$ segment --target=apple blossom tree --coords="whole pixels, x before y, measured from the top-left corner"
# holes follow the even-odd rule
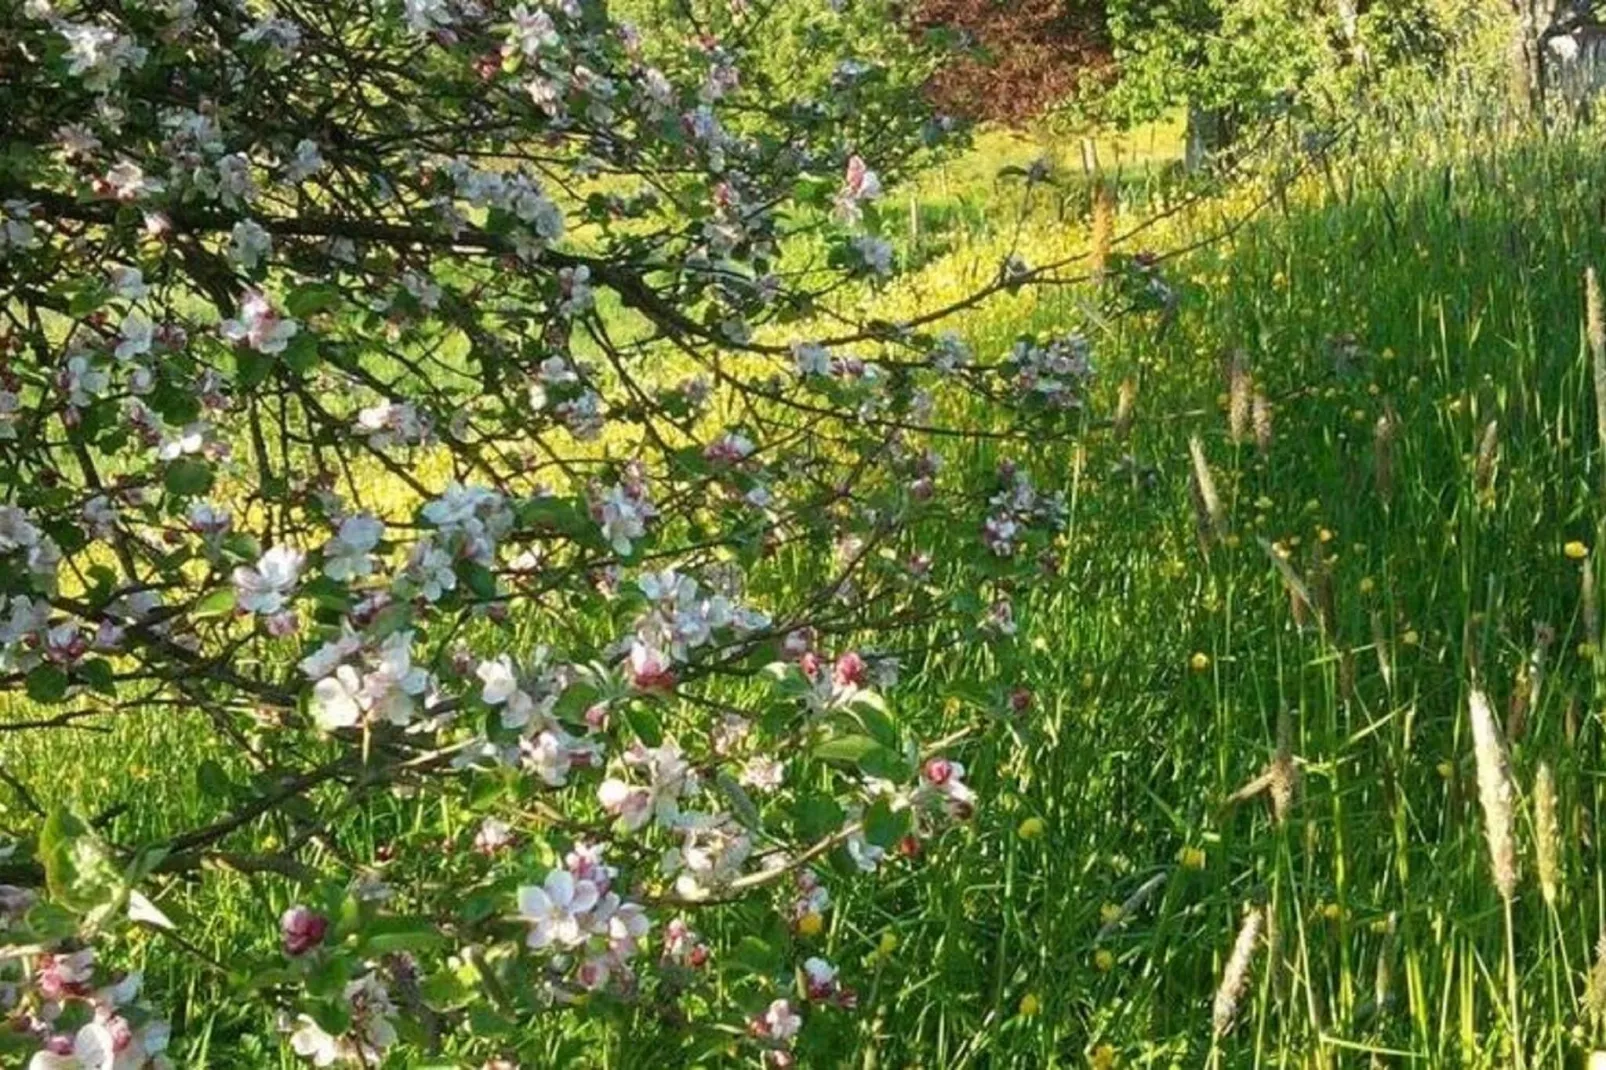
[[[5,731],[51,732],[142,717],[195,717],[231,763],[161,773],[221,781],[209,819],[147,844],[118,843],[63,792],[0,772],[26,820],[7,829],[18,847],[0,866],[2,1049],[42,1068],[162,1066],[170,1032],[183,1044],[181,993],[144,992],[124,957],[135,926],[195,947],[155,901],[161,880],[243,872],[288,903],[269,952],[226,963],[237,996],[275,1009],[281,1041],[315,1066],[378,1064],[430,1051],[521,1063],[537,1015],[647,1014],[705,1029],[712,1045],[785,1066],[821,1020],[852,1013],[855,979],[822,953],[836,887],[910,861],[979,803],[962,766],[968,726],[898,709],[896,679],[950,644],[1009,639],[1014,589],[1052,572],[1067,503],[1013,461],[1082,427],[1090,347],[1073,333],[973,355],[943,317],[1068,268],[1008,260],[972,295],[898,323],[863,318],[852,299],[899,269],[878,200],[884,186],[952,131],[920,103],[918,79],[845,54],[818,92],[744,80],[744,55],[763,48],[763,3],[714,5],[683,40],[642,35],[595,0],[272,0],[25,0],[0,12],[0,687],[27,700]],[[341,821],[379,797],[415,799],[445,820],[436,850],[360,855],[341,841]],[[963,449],[989,459],[986,484],[945,474],[942,460]],[[1026,708],[1030,695],[974,689],[1002,717]]]

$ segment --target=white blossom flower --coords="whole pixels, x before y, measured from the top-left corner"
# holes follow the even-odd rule
[[[268,232],[253,220],[246,219],[239,222],[232,228],[229,249],[229,257],[247,271],[255,270],[264,258],[271,255],[272,239]]]
[[[114,165],[105,173],[104,180],[107,190],[118,200],[127,202],[148,195],[160,192],[164,188],[161,182],[147,177],[140,166],[128,160],[123,160]]]
[[[343,518],[336,535],[323,546],[323,572],[338,582],[347,582],[372,575],[375,565],[371,554],[384,534],[384,522],[368,514],[358,514]]]
[[[131,37],[100,25],[74,23],[64,19],[57,22],[56,29],[68,42],[69,74],[83,79],[86,87],[96,91],[105,91],[115,85],[124,71],[138,69],[146,59],[147,51]]]
[[[294,156],[286,167],[285,176],[290,183],[299,183],[319,172],[327,165],[321,155],[319,144],[311,139],[303,138],[296,144]]]
[[[600,897],[597,886],[589,880],[576,880],[567,870],[553,869],[540,886],[523,886],[518,889],[518,918],[530,926],[526,941],[530,947],[540,949],[555,945],[567,948],[577,946],[585,941],[586,935],[582,916],[596,905]]]
[[[31,249],[37,245],[37,239],[29,216],[36,205],[19,199],[9,199],[0,204],[0,251]]]
[[[261,353],[271,355],[283,352],[300,327],[293,318],[281,316],[258,290],[248,290],[241,302],[239,316],[223,321],[219,332],[227,340],[244,343]]]
[[[237,607],[243,611],[265,615],[277,613],[285,607],[288,597],[297,584],[304,559],[302,552],[287,547],[276,546],[264,553],[254,567],[239,566],[233,574]]]
[[[446,0],[403,0],[404,17],[410,30],[417,34],[427,34],[449,27],[452,21],[452,14]]]
[[[138,300],[147,296],[150,290],[143,278],[141,270],[137,268],[118,265],[108,270],[108,277],[116,296],[131,301]],[[127,330],[120,331],[124,338],[129,337]],[[129,323],[125,317],[124,328]]]

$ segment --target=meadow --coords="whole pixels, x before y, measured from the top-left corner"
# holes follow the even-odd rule
[[[1606,140],[1592,127],[1541,134],[1486,113],[1371,116],[1324,152],[1298,155],[1284,144],[1195,200],[1171,187],[1164,138],[1150,139],[1119,178],[1117,231],[1163,211],[1164,219],[1116,248],[1188,251],[1160,262],[1175,307],[1111,314],[1091,285],[1025,289],[962,314],[955,325],[979,354],[1003,351],[1019,333],[1079,326],[1091,337],[1098,379],[1082,435],[1071,445],[998,440],[955,445],[948,470],[979,481],[1008,456],[1070,500],[1058,575],[1018,594],[1008,675],[985,648],[941,648],[910,664],[888,699],[933,738],[950,738],[984,804],[914,861],[845,888],[822,947],[863,979],[854,1030],[821,1066],[1578,1066],[1602,1037],[1606,974],[1594,948],[1606,922],[1599,791],[1606,684],[1596,580],[1606,528],[1606,459],[1586,312],[1585,269],[1606,266]],[[910,277],[853,298],[886,318],[963,291],[1007,250],[1039,263],[1089,245],[1093,197],[1075,140],[1058,146],[1049,185],[997,174],[1029,163],[1045,145],[985,137],[974,152],[889,195],[909,212],[903,242],[923,263]],[[66,792],[119,843],[141,843],[201,822],[246,772],[195,711],[172,709],[47,733],[0,732],[0,770],[34,792]],[[180,923],[182,948],[153,933],[143,949],[150,985],[173,1003],[179,1066],[292,1067],[265,1008],[221,1001],[246,983],[234,962],[274,947],[285,894],[240,873],[191,889],[174,877],[152,897]],[[552,1065],[717,1065],[723,1051],[689,1047],[671,1023],[644,1013],[631,1021],[538,1024]],[[379,863],[457,834],[473,818],[399,795],[355,801],[328,852]],[[1510,748],[1518,882],[1508,904],[1492,874],[1467,704],[1474,685],[1487,692]],[[1024,688],[1026,710],[999,718],[993,697]],[[0,790],[8,825],[27,815],[16,788]],[[269,820],[241,834],[260,845],[286,833]],[[15,700],[0,709],[13,724],[41,714]],[[1554,801],[1535,807],[1541,767],[1552,776]]]

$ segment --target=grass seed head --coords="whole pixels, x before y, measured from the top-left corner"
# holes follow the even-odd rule
[[[1599,1028],[1602,1023],[1606,1021],[1606,933],[1596,942],[1595,957],[1588,976],[1582,1000],[1582,1008],[1586,1016]]]
[[[1387,407],[1374,426],[1373,452],[1374,474],[1374,486],[1377,494],[1386,502],[1392,494],[1394,479],[1394,449],[1399,430],[1399,420],[1392,407]]]
[[[1279,716],[1277,749],[1269,768],[1269,793],[1274,823],[1280,825],[1286,821],[1293,808],[1299,775],[1292,753],[1292,719],[1285,710]]]
[[[1491,419],[1484,428],[1477,451],[1475,469],[1475,487],[1481,493],[1486,492],[1490,489],[1499,453],[1499,421]]]
[[[1228,412],[1229,434],[1233,443],[1240,444],[1248,440],[1251,429],[1252,391],[1253,380],[1248,368],[1247,357],[1241,350],[1235,350],[1227,356],[1225,371],[1229,397]]]
[[[1242,922],[1213,1001],[1212,1023],[1215,1036],[1220,1037],[1226,1034],[1237,1017],[1251,978],[1253,957],[1265,922],[1262,911],[1258,906],[1250,909]]]
[[[1135,407],[1138,391],[1137,380],[1129,375],[1121,381],[1118,390],[1117,406],[1113,424],[1113,430],[1117,440],[1125,440],[1130,433],[1135,416]]]
[[[1586,298],[1586,336],[1591,357],[1597,421],[1597,431],[1602,452],[1606,456],[1606,304],[1603,300],[1601,286],[1595,269],[1591,267],[1586,270],[1585,282]],[[1603,489],[1606,489],[1606,475],[1602,475]]]
[[[1225,510],[1204,452],[1203,444],[1197,435],[1189,438],[1189,448],[1192,461],[1192,485],[1195,507],[1200,528],[1201,539],[1221,539],[1227,530]]]
[[[1493,710],[1485,693],[1479,687],[1472,687],[1468,702],[1477,772],[1479,799],[1484,815],[1492,878],[1501,897],[1509,902],[1513,897],[1518,879],[1515,844],[1512,828],[1512,810],[1513,792],[1506,749]]]
[[[1547,903],[1553,905],[1557,902],[1560,884],[1560,852],[1561,848],[1558,817],[1556,788],[1552,769],[1548,763],[1541,763],[1536,773],[1533,791],[1533,816],[1537,867],[1541,891]]]
[[[1091,267],[1095,276],[1102,279],[1106,271],[1114,241],[1117,204],[1115,191],[1111,183],[1101,180],[1095,184],[1092,209],[1090,244]]]
[[[1262,453],[1269,452],[1273,441],[1273,412],[1271,403],[1265,395],[1255,391],[1251,403],[1251,416],[1254,435],[1257,446]]]

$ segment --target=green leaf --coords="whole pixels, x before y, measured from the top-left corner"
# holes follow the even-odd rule
[[[623,711],[625,719],[640,740],[649,747],[656,747],[661,745],[663,737],[662,727],[656,712],[650,705],[642,701],[633,701],[626,704]]]
[[[732,953],[731,960],[734,965],[753,973],[765,974],[774,972],[780,968],[781,958],[779,950],[769,943],[753,935],[748,935],[743,937]]]
[[[60,668],[50,664],[41,664],[27,673],[25,680],[25,688],[28,698],[33,702],[46,705],[60,702],[66,695],[69,685],[68,675]]]
[[[350,965],[348,960],[343,954],[334,954],[315,964],[305,977],[305,982],[308,993],[316,998],[339,998],[345,986],[350,979]]]
[[[325,999],[313,1004],[310,1010],[311,1016],[320,1028],[332,1036],[341,1036],[351,1027],[351,1016],[350,1009],[345,999]]]
[[[285,365],[303,376],[316,368],[320,360],[320,355],[317,336],[311,332],[303,330],[294,337],[281,356]]]
[[[518,519],[522,527],[552,529],[564,534],[575,535],[592,533],[595,527],[577,501],[569,498],[554,496],[544,496],[525,501],[518,507]]]
[[[722,768],[716,775],[715,782],[729,803],[732,813],[741,824],[753,831],[759,831],[761,824],[761,816],[757,806],[735,778]]]
[[[816,840],[835,832],[841,827],[845,815],[839,804],[830,795],[812,794],[803,797],[794,808],[794,817],[799,835],[804,839]]]
[[[74,669],[74,675],[97,693],[108,696],[116,695],[115,673],[110,662],[103,658],[90,658],[79,663]]]
[[[214,476],[211,466],[200,460],[186,457],[182,457],[170,462],[164,476],[164,485],[169,493],[179,497],[192,497],[206,494],[213,486]]]
[[[387,606],[376,615],[373,623],[368,630],[377,639],[381,639],[408,627],[412,620],[412,605],[406,602],[397,602]]]
[[[330,308],[340,301],[341,294],[338,288],[328,283],[312,282],[295,287],[285,298],[285,310],[295,318],[302,319]]]
[[[231,587],[220,587],[203,596],[196,604],[192,612],[192,617],[201,618],[227,615],[233,612],[236,604],[236,591]]]
[[[41,942],[48,943],[64,940],[77,934],[80,922],[79,916],[59,904],[48,901],[40,901],[30,908],[25,917],[25,924],[32,935]]]
[[[459,563],[458,571],[466,587],[480,600],[491,600],[497,597],[497,584],[495,574],[483,565],[470,561]]]
[[[300,978],[297,972],[287,967],[278,966],[251,973],[240,985],[246,992],[250,992],[299,982]]]
[[[455,1010],[465,1005],[474,998],[474,990],[453,969],[442,969],[424,978],[420,984],[420,995],[426,1004],[439,1011]]]
[[[865,813],[864,822],[864,838],[872,844],[889,849],[907,834],[911,825],[910,812],[906,809],[894,811],[886,796],[877,798]]]
[[[300,592],[313,598],[318,606],[330,609],[342,614],[350,610],[353,600],[347,586],[326,576],[316,576],[302,585]]]
[[[570,685],[559,697],[553,709],[554,716],[562,720],[577,721],[583,716],[584,712],[596,703],[602,696],[601,691],[591,683],[581,680]]]
[[[226,798],[232,794],[233,786],[225,770],[215,759],[207,758],[200,762],[196,769],[195,779],[198,787],[203,795],[215,798]]]
[[[381,917],[371,922],[361,934],[361,943],[367,954],[383,954],[400,951],[424,951],[443,944],[446,939],[432,919],[421,917]]]
[[[121,876],[111,862],[108,849],[87,821],[64,806],[57,804],[48,814],[39,834],[38,859],[45,870],[47,887],[54,902],[82,914],[104,905],[116,897]]]
[[[74,292],[69,300],[68,307],[68,315],[74,318],[83,317],[103,306],[110,296],[110,292],[106,287],[91,284]]]
[[[884,702],[876,692],[860,692],[853,700],[850,707],[871,737],[884,746],[895,749],[900,745],[899,734]]]
[[[274,362],[272,357],[248,348],[240,348],[235,351],[234,356],[236,371],[236,386],[243,390],[249,390],[263,383],[271,372]]]
[[[830,739],[818,745],[814,750],[814,756],[819,759],[861,765],[878,752],[885,751],[885,747],[870,736],[851,734]]]

